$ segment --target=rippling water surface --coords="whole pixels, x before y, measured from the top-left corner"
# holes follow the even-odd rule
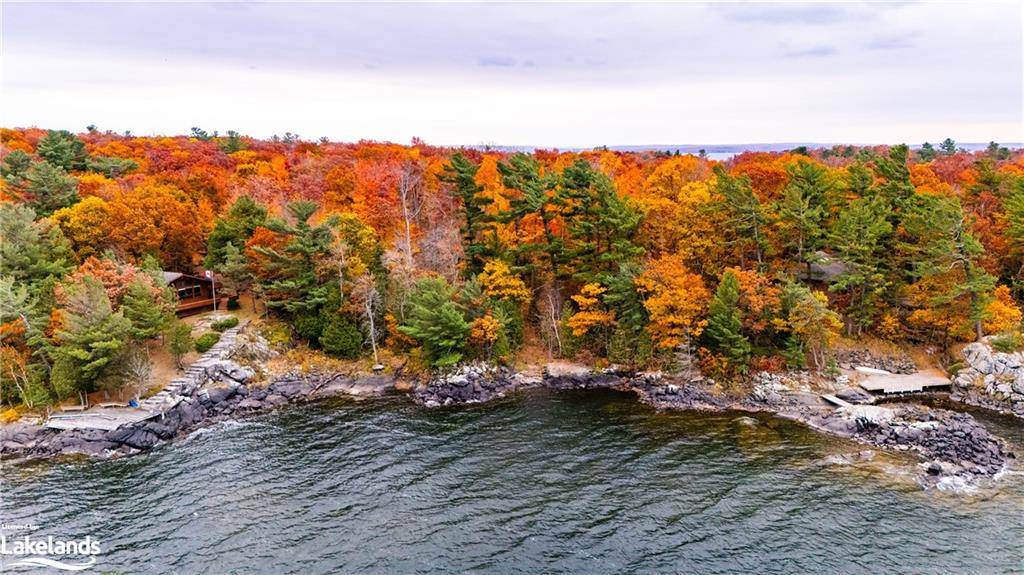
[[[1002,573],[1024,571],[1024,479],[1011,473],[995,487],[968,494],[920,490],[908,472],[908,460],[879,455],[866,464],[844,465],[838,456],[864,448],[818,435],[795,424],[768,417],[745,418],[740,415],[658,414],[618,394],[534,392],[481,407],[428,411],[397,398],[356,402],[346,400],[285,410],[246,421],[207,428],[146,455],[114,461],[5,467],[0,500],[0,516],[7,523],[33,522],[43,535],[99,537],[104,552],[93,571],[136,573],[346,573],[804,573],[955,572]],[[996,422],[1013,435],[1014,425]]]

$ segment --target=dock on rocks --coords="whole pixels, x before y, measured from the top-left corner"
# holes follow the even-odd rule
[[[881,370],[875,370],[875,373],[863,373],[864,377],[858,383],[859,387],[871,393],[880,393],[884,395],[921,392],[928,391],[934,391],[951,386],[951,380],[937,371],[932,372],[926,371],[908,374],[876,373]]]
[[[247,325],[247,321],[235,327],[224,331],[218,342],[200,357],[197,361],[187,368],[182,376],[172,379],[165,387],[155,394],[141,401],[138,408],[105,408],[97,406],[78,412],[54,413],[46,420],[45,427],[60,430],[85,430],[89,429],[111,431],[124,426],[156,418],[182,401],[185,396],[203,384],[209,375],[209,370],[228,357],[238,335]]]

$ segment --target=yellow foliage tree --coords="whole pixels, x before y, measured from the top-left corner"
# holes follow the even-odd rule
[[[827,352],[838,336],[843,325],[839,315],[828,307],[828,298],[823,292],[811,291],[801,287],[800,292],[789,311],[788,322],[791,331],[803,344],[805,352],[809,354],[812,366],[820,370],[826,366]]]
[[[485,315],[473,321],[470,326],[470,336],[469,340],[472,345],[481,349],[487,350],[488,354],[499,337],[501,332],[501,324],[489,311]]]
[[[531,293],[521,278],[512,272],[510,268],[503,260],[490,260],[485,265],[483,270],[478,277],[486,295],[504,301],[509,301],[522,304],[528,302],[531,297]]]
[[[644,296],[644,305],[649,314],[648,330],[655,344],[661,349],[671,349],[684,345],[688,348],[692,338],[698,337],[708,322],[703,319],[711,296],[700,275],[689,272],[678,256],[666,255],[648,263],[645,270],[634,281],[639,293]]]
[[[54,213],[51,218],[60,228],[64,235],[71,243],[73,249],[81,262],[91,256],[98,256],[109,244],[107,229],[110,217],[110,212],[107,202],[97,196],[88,196],[77,203]]]
[[[1022,312],[1013,299],[1010,288],[1004,285],[1000,285],[993,291],[993,298],[986,308],[986,317],[983,321],[984,330],[988,333],[1003,333],[1019,329],[1022,318]]]
[[[606,309],[601,299],[601,295],[607,290],[598,283],[588,283],[581,287],[580,293],[571,297],[578,307],[578,311],[567,320],[567,324],[573,335],[578,337],[586,335],[596,329],[615,325],[615,317],[613,312]]]

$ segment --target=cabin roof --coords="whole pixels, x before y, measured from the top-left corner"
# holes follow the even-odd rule
[[[211,279],[202,276],[198,276],[180,273],[181,272],[176,272],[162,271],[163,277],[166,284],[170,284],[182,277],[202,282],[212,283]]]

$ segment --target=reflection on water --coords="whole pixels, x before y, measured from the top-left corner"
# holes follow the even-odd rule
[[[765,416],[656,413],[622,394],[535,392],[483,406],[429,412],[400,398],[361,402],[342,401],[293,409],[199,431],[147,455],[115,461],[5,468],[0,511],[5,522],[34,521],[46,534],[99,537],[105,549],[97,569],[134,573],[705,573],[936,572],[1006,572],[1024,570],[1024,482],[1019,474],[1005,478],[998,487],[967,495],[920,490],[911,479],[913,461],[820,435],[791,422]]]

